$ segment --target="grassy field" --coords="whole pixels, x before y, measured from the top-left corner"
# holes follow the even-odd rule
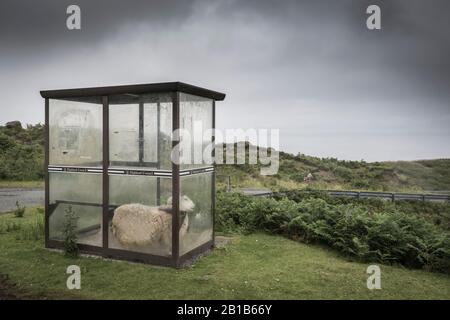
[[[18,181],[0,180],[0,188],[16,188],[33,189],[37,188],[39,189],[43,189],[44,187],[44,182],[43,180],[31,181]]]
[[[201,258],[193,267],[178,270],[90,257],[71,259],[65,257],[60,253],[44,249],[42,236],[33,232],[41,218],[36,208],[28,208],[24,218],[16,218],[11,214],[0,215],[0,274],[7,275],[9,280],[3,281],[4,291],[25,297],[108,299],[450,299],[450,277],[442,274],[381,265],[382,277],[380,290],[368,290],[366,286],[366,271],[367,265],[346,260],[333,251],[318,246],[301,244],[285,238],[258,233],[250,235],[233,235],[231,243],[225,247],[216,249],[210,254]],[[66,267],[73,264],[79,265],[82,271],[81,290],[71,291],[66,289]]]

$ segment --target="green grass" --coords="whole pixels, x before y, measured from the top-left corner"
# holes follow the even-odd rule
[[[3,188],[17,188],[32,189],[37,188],[41,189],[44,188],[44,182],[43,180],[31,181],[18,181],[4,180],[0,180],[0,189]]]
[[[16,284],[14,290],[24,295],[30,295],[34,297],[108,299],[450,299],[450,276],[418,270],[410,270],[399,267],[381,265],[382,277],[381,283],[382,289],[371,291],[366,288],[366,272],[367,264],[352,262],[344,259],[334,252],[320,246],[306,245],[281,237],[258,233],[246,236],[234,235],[231,243],[225,247],[216,249],[210,254],[197,261],[193,267],[178,270],[133,263],[107,260],[89,257],[74,259],[66,258],[61,253],[43,249],[43,238],[36,240],[20,236],[24,225],[29,225],[36,221],[36,208],[28,208],[24,218],[16,218],[11,214],[0,215],[0,273],[7,274],[11,282]],[[73,264],[79,265],[82,271],[81,290],[70,291],[66,289],[66,267]],[[17,226],[5,231],[8,224]]]

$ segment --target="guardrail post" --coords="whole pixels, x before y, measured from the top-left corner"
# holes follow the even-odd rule
[[[357,194],[357,198],[359,201],[360,197],[360,192],[358,190]]]
[[[425,195],[423,193],[422,198],[423,203],[425,200]]]
[[[395,202],[395,193],[393,193],[392,192],[391,197],[392,202]]]

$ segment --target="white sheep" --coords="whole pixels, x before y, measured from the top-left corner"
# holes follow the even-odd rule
[[[122,246],[126,247],[135,246],[151,246],[156,244],[160,244],[165,248],[170,248],[172,239],[172,198],[170,197],[167,202],[167,205],[163,205],[158,207],[152,207],[137,203],[122,205],[115,209],[112,221],[112,230],[113,234]],[[180,229],[180,238],[186,234],[189,224],[188,212],[192,212],[196,205],[185,195],[180,197],[179,207],[181,216],[184,217]]]

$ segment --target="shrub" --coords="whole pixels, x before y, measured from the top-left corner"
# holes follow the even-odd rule
[[[43,167],[44,157],[43,147],[44,129],[43,125],[38,124],[33,126],[27,126],[27,129],[19,128],[12,129],[0,126],[0,179],[9,180],[36,180],[43,179],[44,175]]]
[[[77,225],[79,217],[76,216],[70,205],[65,211],[65,219],[63,227],[64,245],[64,252],[66,256],[71,257],[77,257],[78,255],[77,235],[76,233]]]
[[[18,201],[16,201],[16,208],[14,212],[14,216],[20,218],[22,218],[24,215],[25,211],[25,207],[22,207],[20,206]]]

